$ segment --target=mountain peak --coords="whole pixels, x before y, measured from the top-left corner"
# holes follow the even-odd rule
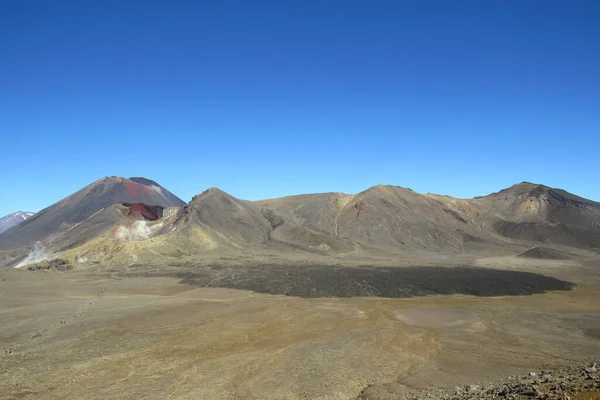
[[[382,194],[394,192],[410,192],[415,193],[412,189],[394,185],[387,185],[380,184],[373,186],[362,192],[363,193],[373,193]]]
[[[103,177],[41,211],[37,215],[3,234],[0,245],[4,249],[12,249],[26,246],[40,240],[63,233],[85,220],[97,212],[115,203],[142,203],[149,206],[158,206],[162,207],[181,206],[185,204],[182,200],[153,181],[145,178],[134,178],[134,180],[116,176]]]
[[[511,186],[511,188],[544,188],[549,189],[549,187],[545,185],[531,182],[525,181],[524,181]]]
[[[129,178],[129,180],[134,182],[142,184],[148,186],[160,186],[158,183],[152,180],[142,177],[133,177]]]
[[[485,196],[476,197],[476,199],[485,198],[495,197],[501,195],[521,195],[530,193],[535,194],[540,194],[552,189],[547,186],[526,181],[524,181],[500,190],[501,191],[491,193]]]
[[[195,201],[203,199],[211,196],[215,196],[221,198],[237,199],[235,197],[231,195],[216,187],[210,187],[201,193],[197,195],[195,195],[192,199],[192,201]]]
[[[10,214],[0,218],[0,233],[8,229],[21,223],[34,214],[33,212],[18,211]]]

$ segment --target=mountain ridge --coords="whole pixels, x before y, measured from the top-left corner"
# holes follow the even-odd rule
[[[520,253],[541,244],[590,249],[600,248],[600,204],[559,189],[527,182],[522,182],[486,196],[469,199],[460,199],[442,195],[418,193],[408,188],[392,185],[374,185],[356,194],[333,192],[295,195],[256,201],[242,200],[216,187],[208,188],[185,203],[152,180],[145,178],[104,177],[38,213],[32,221],[44,217],[48,209],[58,208],[61,212],[47,224],[37,225],[56,252],[75,249],[91,256],[95,250],[85,244],[93,242],[96,250],[101,242],[123,252],[121,243],[154,240],[143,245],[147,252],[156,251],[167,257],[178,257],[180,253],[232,252],[276,253],[299,252],[315,253],[335,257],[356,254],[398,254],[417,251],[455,254],[475,252],[487,249],[502,251],[516,246]],[[23,247],[31,246],[41,235],[22,235],[11,241]],[[0,251],[8,249],[12,235],[25,229],[21,228],[0,236]],[[137,259],[145,255],[135,254],[129,256]]]

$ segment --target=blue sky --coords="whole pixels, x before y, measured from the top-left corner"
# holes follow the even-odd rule
[[[38,211],[104,175],[143,176],[155,180],[186,200],[214,185],[240,198],[255,199],[322,191],[358,192],[376,184],[393,184],[418,190],[464,197],[487,194],[524,180],[560,187],[600,202],[598,154],[600,137],[600,2],[571,0],[453,0],[359,1],[355,0],[251,1],[5,1],[0,1],[0,216],[18,210]]]

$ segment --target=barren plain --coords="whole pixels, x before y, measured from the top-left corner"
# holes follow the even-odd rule
[[[515,257],[445,257],[433,262],[347,262],[345,267],[322,265],[319,260],[225,260],[174,265],[135,265],[123,269],[98,267],[66,272],[5,269],[0,271],[0,399],[41,399],[64,398],[95,399],[117,398],[124,399],[353,399],[362,393],[365,398],[392,398],[412,389],[428,389],[491,380],[544,368],[552,368],[592,359],[600,353],[600,259],[591,252],[575,260],[550,260]],[[390,293],[385,290],[391,279],[400,290]],[[339,287],[355,290],[349,297],[337,291]],[[323,272],[332,284],[318,283]],[[314,295],[302,289],[311,286],[320,290]],[[489,293],[480,289],[487,278]]]

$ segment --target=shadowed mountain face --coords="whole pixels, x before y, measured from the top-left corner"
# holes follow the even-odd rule
[[[0,250],[9,250],[27,246],[41,240],[49,240],[73,228],[106,207],[119,202],[140,203],[164,207],[179,206],[186,203],[154,182],[143,178],[135,178],[129,179],[118,177],[105,177],[91,184],[36,214],[22,223],[8,230],[0,235]]]
[[[144,178],[111,178],[102,179],[49,207],[23,223],[0,236],[0,250],[8,250],[33,244],[36,240],[46,239],[58,251],[77,248],[78,253],[94,252],[85,245],[94,239],[128,241],[160,236],[160,240],[144,245],[145,250],[154,249],[163,256],[177,257],[182,253],[202,253],[217,249],[257,253],[268,251],[302,251],[329,255],[352,254],[396,254],[413,251],[443,253],[458,253],[494,250],[500,252],[516,248],[522,252],[542,243],[588,249],[600,249],[600,204],[563,191],[529,183],[522,183],[488,196],[472,199],[456,199],[448,196],[422,195],[405,188],[394,186],[375,186],[355,195],[339,193],[310,194],[252,202],[238,199],[216,188],[211,188],[196,196],[187,205],[155,182]],[[144,228],[136,234],[119,235],[116,230],[131,230],[133,221],[143,221],[134,230]],[[94,240],[94,250],[102,247]]]

